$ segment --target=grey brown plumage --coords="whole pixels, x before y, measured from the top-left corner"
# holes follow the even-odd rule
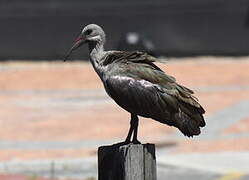
[[[191,136],[200,134],[200,128],[205,126],[203,115],[205,111],[198,101],[193,95],[194,92],[188,88],[181,85],[176,82],[175,78],[167,74],[154,64],[154,62],[160,62],[158,59],[143,52],[108,51],[104,51],[105,35],[101,27],[93,24],[85,27],[77,41],[70,51],[68,55],[82,44],[86,42],[89,44],[90,56],[90,60],[95,70],[101,79],[108,94],[117,104],[126,110],[131,113],[131,126],[126,141],[130,139],[132,132],[134,133],[133,139],[136,140],[138,121],[137,116],[148,117],[167,125],[176,127],[185,135],[189,137]],[[89,35],[89,30],[93,33]]]
[[[148,54],[140,52],[127,52],[113,51],[105,57],[103,64],[108,67],[108,68],[104,85],[106,90],[110,96],[114,99],[116,103],[129,112],[145,117],[151,118],[168,125],[177,127],[185,136],[191,136],[200,134],[200,127],[205,127],[205,122],[203,116],[205,112],[201,105],[197,101],[197,100],[193,95],[193,91],[179,84],[175,80],[175,78],[166,74],[158,67],[154,63],[157,59],[148,55]]]

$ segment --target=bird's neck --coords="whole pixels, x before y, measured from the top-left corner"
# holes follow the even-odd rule
[[[91,62],[95,70],[98,74],[100,76],[103,71],[103,67],[101,66],[101,62],[105,54],[104,47],[104,42],[100,41],[96,42],[89,42],[90,59]]]

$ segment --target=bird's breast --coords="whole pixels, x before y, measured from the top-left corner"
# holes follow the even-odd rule
[[[120,76],[116,75],[118,76],[113,76],[107,79],[103,82],[104,84],[105,89],[109,96],[120,106],[129,112],[146,117],[149,117],[149,115],[153,107],[155,107],[155,102],[157,101],[157,97],[156,93],[151,89],[154,89],[153,85],[149,82],[144,80],[138,80],[130,77],[124,76]]]

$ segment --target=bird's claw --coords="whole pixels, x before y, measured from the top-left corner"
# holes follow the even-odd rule
[[[130,140],[126,140],[122,143],[124,143],[124,145],[130,144],[132,142]]]
[[[141,144],[141,142],[136,139],[131,140],[133,141],[127,140],[126,139],[123,143],[124,145],[133,144]]]
[[[136,139],[133,139],[132,142],[132,144],[141,144],[141,142]]]

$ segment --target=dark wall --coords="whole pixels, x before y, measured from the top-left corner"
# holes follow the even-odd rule
[[[90,1],[78,0],[7,0],[0,0],[0,59],[61,59],[83,27],[87,24],[94,23],[102,25],[107,34],[107,49],[116,48],[119,41],[123,35],[127,32],[133,31],[141,33],[154,43],[157,53],[161,55],[205,55],[209,54],[234,55],[249,55],[249,0],[153,0],[128,0],[124,1],[116,0],[92,0]],[[82,48],[81,51],[75,53],[71,58],[86,58],[87,48]]]

